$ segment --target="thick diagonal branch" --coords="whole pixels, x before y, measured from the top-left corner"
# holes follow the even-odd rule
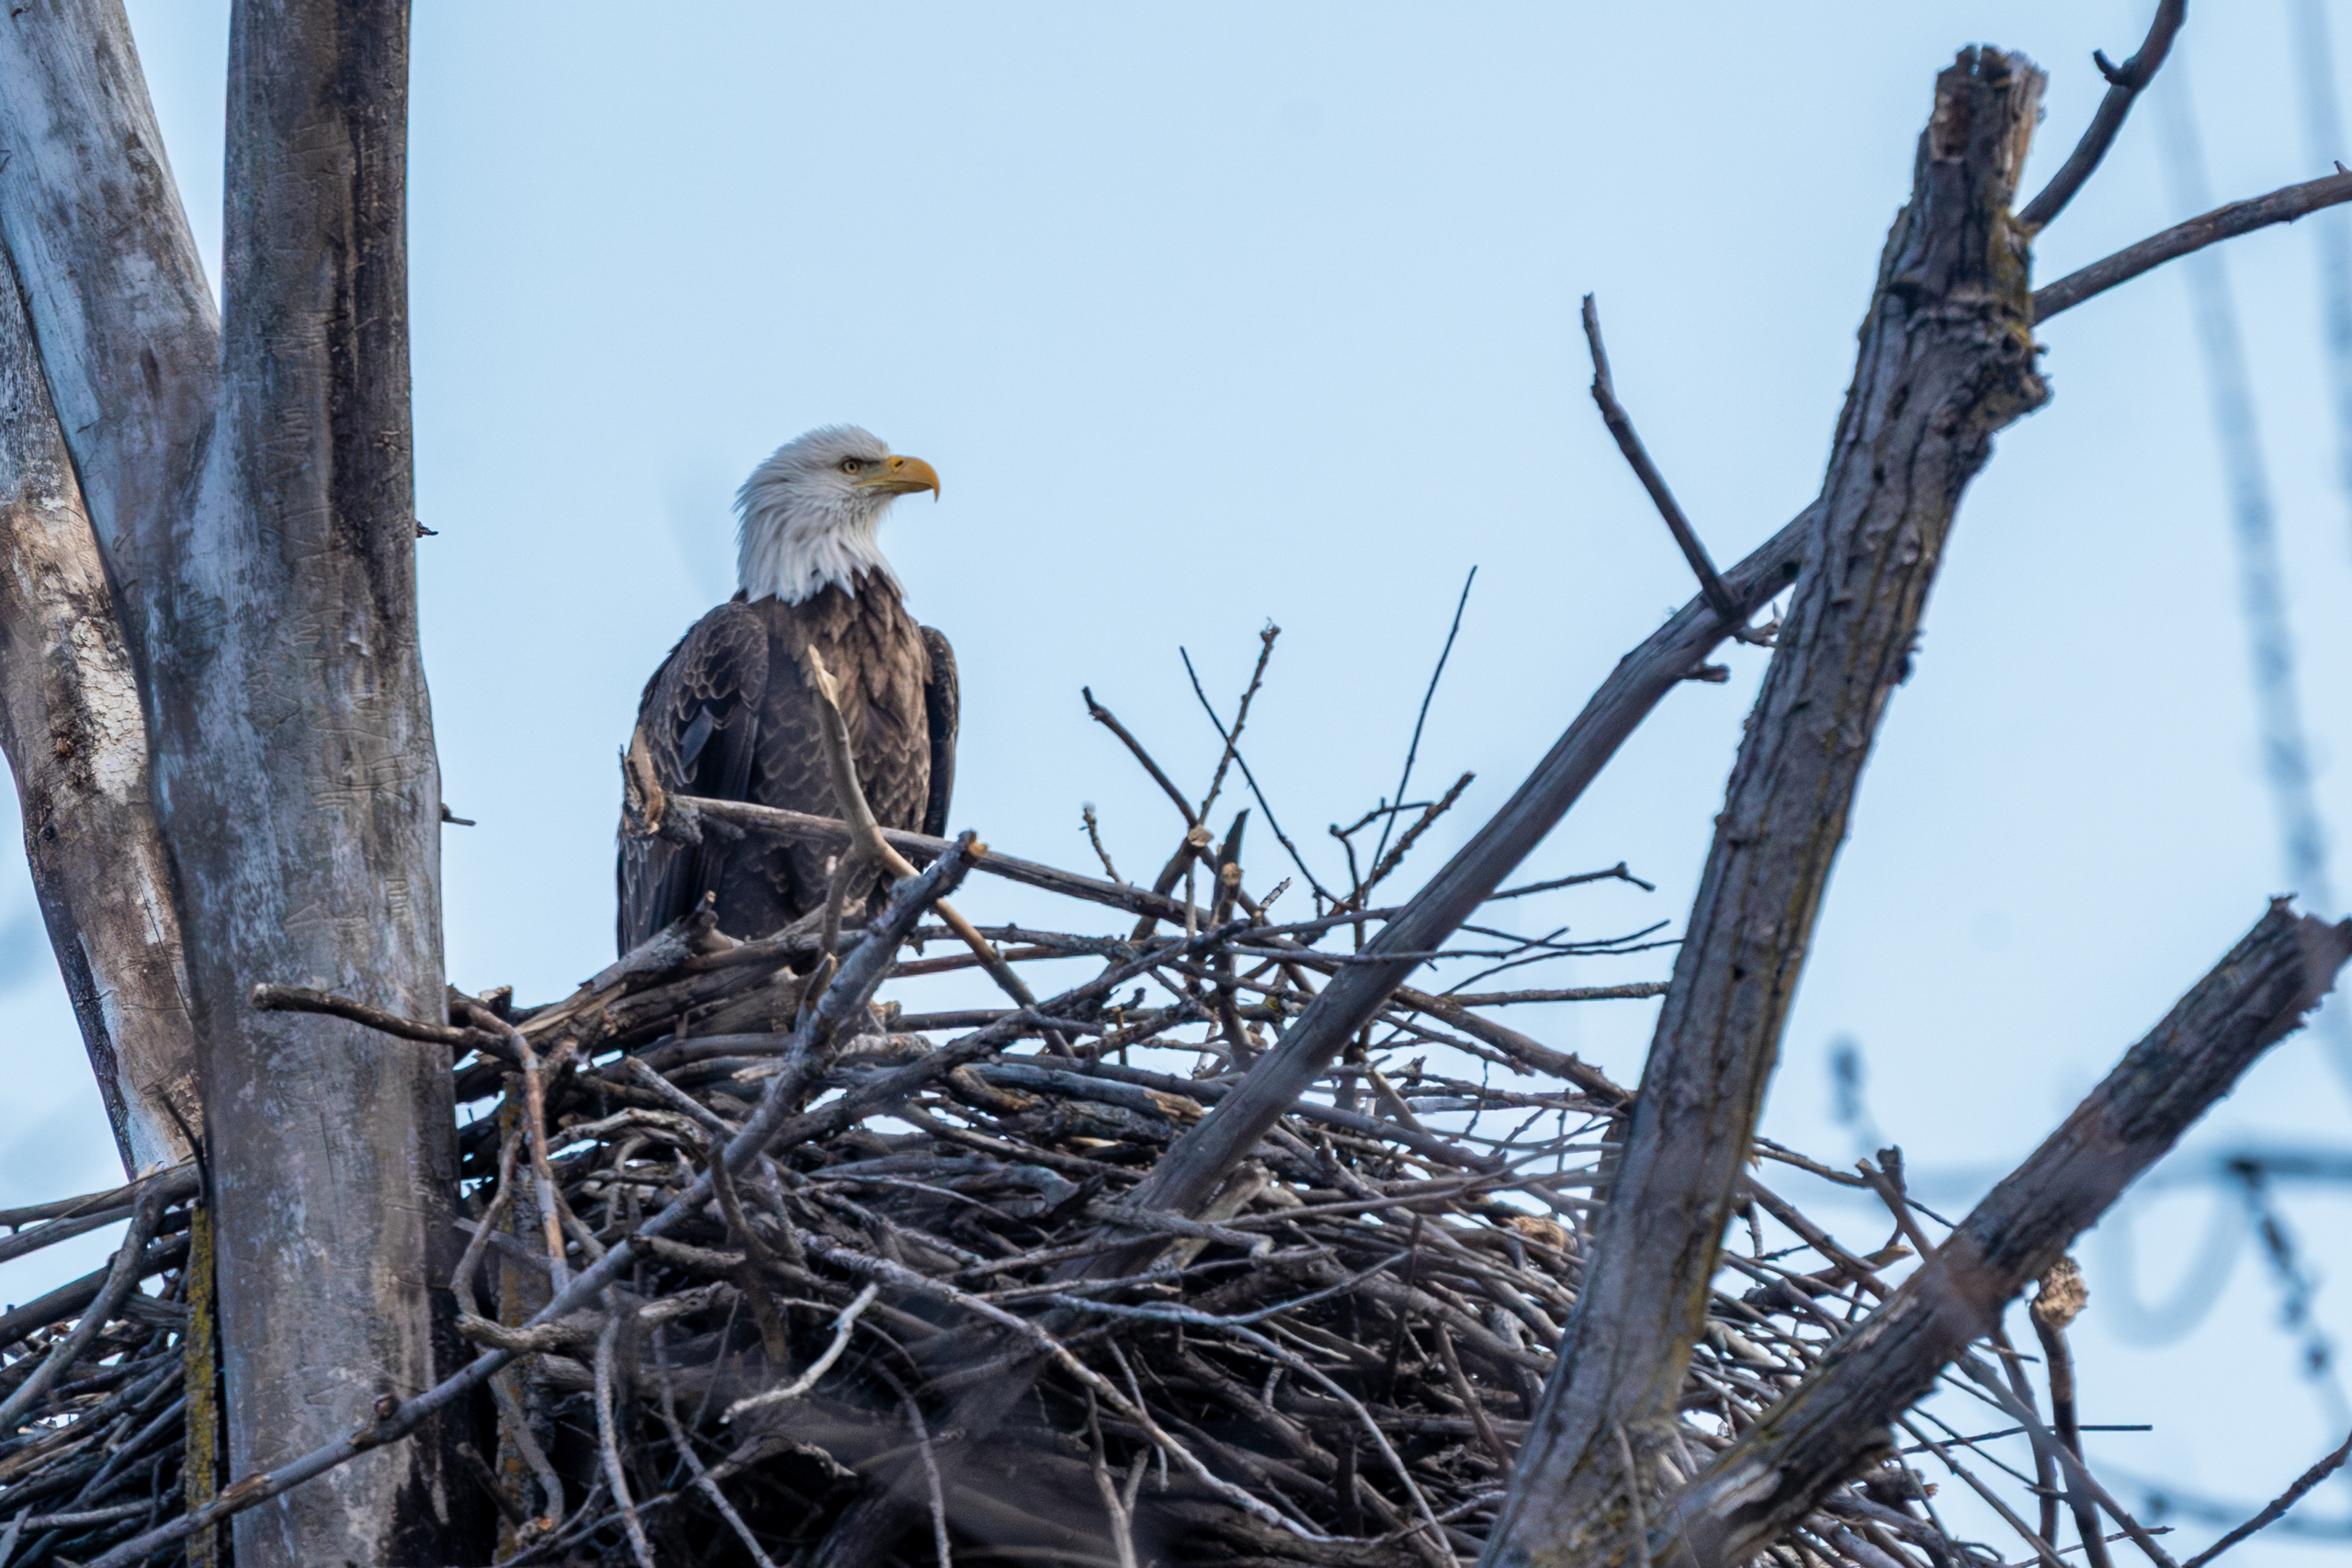
[[[2039,107],[2041,76],[2018,57],[1972,49],[1939,77],[1933,114],[1918,149],[1913,197],[1893,227],[1823,492],[1821,525],[1748,727],[1664,1007],[1577,1313],[1482,1562],[1494,1567],[1615,1562],[1625,1551],[1626,1486],[1613,1436],[1622,1427],[1639,1450],[1671,1422],[1692,1345],[1702,1328],[1717,1250],[1830,872],[1888,696],[1907,673],[1931,582],[1965,485],[1989,456],[1992,434],[2044,400],[2033,358],[2024,240],[2007,209]]]
[[[1770,1411],[1675,1501],[1651,1547],[1654,1559],[1671,1562],[1685,1549],[1700,1563],[1740,1562],[1770,1543],[1863,1461],[1895,1416],[1928,1392],[1940,1371],[1996,1323],[2005,1305],[2061,1258],[2071,1241],[2090,1224],[2327,991],[2352,948],[2352,926],[2291,915],[2282,899],[2137,1045],[2025,1163],[1997,1185],[1871,1321],[1829,1353],[1805,1381]]]

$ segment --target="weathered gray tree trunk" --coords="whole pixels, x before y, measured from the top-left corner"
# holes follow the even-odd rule
[[[189,1157],[188,1132],[200,1122],[195,1053],[172,875],[149,794],[150,749],[139,683],[67,447],[56,421],[12,267],[0,256],[0,738],[18,788],[28,855],[38,897],[127,1173],[133,1177]]]
[[[0,224],[26,299],[51,392],[117,594],[133,660],[144,671],[163,618],[175,529],[184,525],[214,419],[220,321],[174,181],[119,0],[47,0],[12,7],[0,28],[0,114],[8,158],[0,171]]]
[[[13,401],[6,481],[12,504],[32,506],[43,523],[12,539],[15,603],[0,681],[15,732],[7,739],[46,920],[126,1163],[187,1157],[187,1140],[162,1103],[193,1108],[196,1051],[182,984],[176,913],[161,904],[151,927],[141,929],[136,907],[163,887],[152,872],[168,859],[141,805],[108,799],[104,781],[149,751],[147,705],[123,709],[103,700],[109,670],[126,667],[144,682],[173,525],[184,518],[210,426],[219,339],[218,318],[165,158],[119,0],[15,8],[0,26],[0,221],[28,332],[7,339]],[[87,593],[98,561],[113,603],[101,616]],[[63,515],[79,510],[97,548],[94,560]],[[93,772],[55,766],[59,743],[72,744]],[[51,440],[62,438],[70,464],[51,466]],[[50,736],[60,720],[85,732]]]
[[[446,1289],[456,1159],[447,1052],[328,1018],[254,1011],[245,996],[262,979],[327,987],[416,1018],[442,1011],[437,771],[417,637],[403,206],[408,18],[405,0],[246,0],[235,8],[231,39],[220,404],[193,525],[174,565],[172,634],[156,685],[156,796],[188,906],[188,954],[204,1046],[201,1080],[215,1173],[232,1476],[254,1474],[365,1422],[379,1393],[409,1396],[435,1382],[434,1296]],[[382,1452],[237,1520],[240,1563],[436,1562],[452,1510],[436,1443]]]
[[[1822,515],[1747,728],[1666,999],[1574,1318],[1481,1562],[1488,1568],[1547,1568],[1617,1562],[1628,1549],[1628,1489],[1645,1486],[1649,1442],[1671,1423],[1772,1066],[1848,816],[1889,696],[1906,675],[1926,600],[1964,487],[1990,455],[1992,435],[2047,397],[2035,367],[2026,238],[2008,210],[2038,111],[2042,76],[2019,56],[1971,49],[1939,77],[1931,118],[1918,148],[1913,197],[1891,231],[1820,502]]]
[[[365,1425],[377,1397],[431,1386],[447,1262],[456,1153],[446,1052],[316,1015],[254,1012],[245,998],[262,980],[326,987],[425,1018],[441,1009],[437,773],[415,621],[403,205],[408,15],[403,0],[239,0],[232,24],[223,327],[208,299],[117,0],[67,0],[0,19],[0,110],[11,159],[0,174],[0,229],[20,274],[45,378],[100,547],[153,740],[151,795],[177,897],[217,1215],[232,1481]],[[256,1565],[450,1562],[468,1554],[437,1441],[390,1448],[238,1518],[238,1561]],[[0,674],[18,740],[26,737],[25,662],[11,656]]]

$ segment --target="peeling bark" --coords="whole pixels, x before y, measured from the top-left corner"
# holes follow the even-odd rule
[[[52,411],[23,302],[5,257],[0,257],[0,737],[17,785],[33,883],[127,1173],[134,1177],[190,1157],[187,1132],[199,1124],[196,1042],[187,1000],[178,919],[168,861],[149,795],[149,742],[139,683],[70,457]]]

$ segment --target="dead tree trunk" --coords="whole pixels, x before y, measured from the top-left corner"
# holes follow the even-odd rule
[[[435,1382],[456,1165],[447,1048],[390,1039],[325,1016],[254,1012],[245,998],[258,981],[328,986],[420,1018],[441,1010],[438,780],[415,624],[403,202],[408,15],[404,0],[240,0],[233,16],[229,90],[225,326],[212,311],[117,0],[70,0],[21,9],[0,25],[0,107],[11,158],[0,175],[0,229],[23,283],[33,339],[105,564],[153,739],[152,801],[173,872],[214,1185],[232,1476],[246,1477],[365,1424],[379,1395],[412,1393]],[[465,1554],[437,1442],[385,1450],[238,1520],[238,1561],[249,1565],[451,1562]],[[1,669],[21,783],[40,707],[27,645],[13,637]],[[119,858],[76,870],[99,888],[122,885]],[[18,556],[39,540],[18,525]]]
[[[177,917],[160,881],[153,926],[123,930],[120,889],[147,887],[150,869],[169,861],[142,805],[110,805],[55,749],[70,743],[100,778],[119,766],[147,771],[149,702],[110,707],[98,695],[123,662],[144,686],[172,525],[183,516],[210,431],[219,319],[180,205],[119,0],[81,0],[54,7],[17,8],[0,28],[0,113],[7,157],[0,168],[0,221],[28,330],[10,333],[9,502],[37,507],[42,526],[15,531],[10,637],[0,676],[14,732],[7,739],[46,920],[126,1162],[187,1157],[186,1137],[160,1103],[193,1105],[196,1050],[181,979]],[[112,591],[102,618],[85,594],[70,610],[61,597],[96,582]],[[61,481],[42,479],[53,438],[69,457]],[[66,508],[80,511],[94,546],[74,540]],[[55,883],[76,842],[71,895]],[[60,720],[85,732],[51,736]],[[105,738],[85,727],[105,715]]]
[[[1822,497],[1822,518],[1747,730],[1657,1029],[1577,1313],[1482,1560],[1490,1568],[1614,1562],[1625,1548],[1628,1490],[1640,1488],[1644,1442],[1671,1421],[1692,1346],[1704,1326],[1710,1281],[1826,883],[1887,698],[1905,676],[1930,585],[1963,489],[1990,454],[1992,434],[2045,400],[2034,361],[2025,236],[2008,209],[2038,110],[2042,76],[2018,56],[1972,49],[1941,75],[1916,164],[1914,195],[1891,232]]]
[[[72,461],[55,417],[13,270],[0,258],[0,739],[17,785],[32,880],[127,1173],[134,1177],[189,1157],[188,1133],[202,1120],[196,1087],[196,1053],[170,869],[149,793],[150,751],[139,682]]]

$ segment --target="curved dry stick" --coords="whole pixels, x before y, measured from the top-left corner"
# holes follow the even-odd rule
[[[256,983],[248,994],[249,1005],[258,1010],[315,1013],[344,1018],[394,1037],[446,1045],[458,1051],[481,1048],[488,1032],[469,1027],[426,1022],[333,993],[308,987]]]
[[[2039,1292],[2028,1311],[2042,1349],[2052,1409],[2052,1426],[2059,1439],[2080,1457],[2081,1443],[2073,1359],[2065,1331],[2088,1301],[2078,1267],[2071,1257],[2064,1257],[2041,1277]],[[2088,1568],[2110,1568],[2095,1505],[2080,1488],[2069,1485],[2062,1497],[2075,1519]],[[2054,1506],[2062,1498],[2045,1498],[2044,1538],[2055,1540]]]
[[[2053,178],[2018,215],[2018,222],[2035,231],[2046,226],[2075,197],[2107,153],[2139,93],[2150,84],[2168,53],[2174,37],[2184,21],[2188,0],[2161,0],[2143,44],[2120,67],[2113,66],[2100,51],[2093,57],[2110,85],[2084,136]]]
[[[482,1214],[450,1280],[461,1317],[480,1317],[479,1302],[472,1289],[472,1277],[489,1246],[490,1238],[511,1206],[514,1196],[513,1179],[521,1143],[517,1129],[510,1125],[503,1137],[493,1198]]]
[[[836,867],[828,894],[827,931],[837,931],[839,914],[834,899],[844,896],[866,863],[878,863],[895,880],[917,875],[917,869],[890,844],[873,812],[858,778],[844,720],[839,706],[839,686],[820,655],[813,647],[802,650],[802,666],[818,695],[819,728],[834,796],[851,833],[851,851]],[[973,953],[994,982],[1022,1008],[1035,1008],[1036,998],[982,934],[944,898],[934,907],[943,920]],[[1071,1054],[1066,1040],[1057,1031],[1046,1031],[1047,1042],[1065,1056]]]
[[[848,1346],[858,1319],[878,1296],[880,1285],[869,1281],[834,1319],[833,1337],[824,1352],[792,1383],[741,1399],[729,1405],[720,1417],[722,1423],[730,1423],[740,1415],[800,1397],[814,1388],[822,1376],[837,1362]]]

